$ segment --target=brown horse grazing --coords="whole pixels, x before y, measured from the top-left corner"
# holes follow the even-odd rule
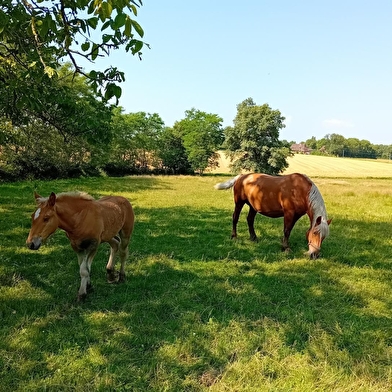
[[[87,294],[87,290],[91,288],[90,278],[91,264],[101,242],[108,242],[111,248],[110,256],[106,267],[108,283],[125,281],[125,265],[128,255],[128,246],[134,225],[134,214],[132,206],[128,200],[120,196],[107,196],[97,200],[85,193],[73,192],[56,194],[52,192],[49,197],[42,197],[36,193],[34,194],[38,207],[32,215],[32,225],[26,243],[29,249],[38,250],[44,241],[59,228],[65,231],[73,249],[77,255],[80,268],[81,283],[78,294],[78,300],[84,299]],[[121,262],[121,268],[118,276],[115,271],[115,257],[118,252]]]
[[[234,187],[234,197],[235,207],[233,215],[233,223],[232,238],[238,237],[236,229],[239,216],[245,203],[250,207],[247,220],[251,241],[257,239],[254,229],[254,220],[257,213],[273,218],[284,217],[284,235],[282,243],[283,250],[289,250],[289,236],[297,220],[305,214],[309,216],[311,226],[306,235],[309,248],[308,253],[311,258],[316,259],[319,255],[322,242],[329,233],[329,225],[332,220],[327,220],[326,208],[321,194],[315,184],[306,176],[298,173],[281,176],[274,176],[254,173],[250,174],[239,175],[232,179],[215,185],[215,189],[227,189]]]

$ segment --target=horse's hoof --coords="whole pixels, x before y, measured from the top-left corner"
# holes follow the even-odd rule
[[[84,293],[82,294],[78,294],[77,301],[79,303],[84,302],[85,298],[86,300],[87,294],[88,293]]]
[[[119,274],[113,271],[109,271],[111,272],[107,272],[107,282],[110,284],[118,283],[119,279]]]
[[[293,251],[288,247],[282,247],[282,251],[286,253],[290,253]]]
[[[119,283],[124,283],[126,280],[125,274],[121,274],[120,272],[118,280]]]
[[[254,242],[258,242],[258,240],[257,236],[251,236],[250,239],[250,241]]]

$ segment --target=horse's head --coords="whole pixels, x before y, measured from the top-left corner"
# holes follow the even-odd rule
[[[327,220],[321,217],[323,216],[318,216],[316,220],[314,225],[308,230],[306,234],[309,248],[308,253],[311,259],[315,259],[319,257],[322,241],[328,236],[329,232],[329,225],[331,222],[331,220]]]
[[[32,250],[38,250],[43,242],[58,228],[59,221],[55,209],[56,195],[52,192],[48,198],[44,198],[39,195],[35,192],[34,194],[38,207],[32,215],[32,224],[26,243],[27,247]]]

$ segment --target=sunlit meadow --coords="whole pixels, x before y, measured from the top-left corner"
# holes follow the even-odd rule
[[[306,215],[296,224],[291,237],[292,253],[282,253],[280,247],[283,224],[282,219],[256,218],[257,243],[249,242],[246,221],[246,207],[240,218],[237,241],[230,240],[233,206],[232,191],[214,191],[213,185],[228,178],[229,174],[200,176],[101,178],[5,184],[0,185],[1,228],[0,233],[0,390],[9,391],[318,391],[390,391],[392,383],[392,177],[382,172],[378,176],[334,175],[340,170],[337,165],[328,176],[316,176],[314,180],[324,198],[331,223],[330,235],[323,244],[321,259],[313,261],[303,255],[307,248],[305,234],[309,224]],[[24,245],[30,226],[30,216],[34,209],[33,190],[45,196],[52,191],[84,190],[97,197],[110,194],[124,195],[132,202],[136,216],[135,230],[131,242],[126,284],[106,284],[105,269],[110,247],[102,244],[92,267],[93,291],[81,305],[75,302],[80,281],[77,260],[64,233],[59,231],[37,252],[30,251]]]

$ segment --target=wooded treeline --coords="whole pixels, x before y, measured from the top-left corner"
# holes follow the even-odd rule
[[[311,150],[310,154],[321,155],[327,155],[343,157],[379,159],[392,159],[392,145],[373,144],[366,140],[355,138],[345,138],[344,136],[334,133],[325,135],[322,139],[317,140],[314,136],[303,143]]]
[[[118,176],[134,174],[201,174],[218,165],[216,150],[225,149],[233,164],[233,172],[237,173],[243,169],[279,175],[288,165],[287,158],[291,154],[290,143],[279,139],[279,132],[284,126],[284,119],[279,110],[273,110],[266,104],[258,106],[250,97],[237,105],[237,113],[232,126],[222,128],[222,117],[193,108],[185,112],[184,118],[179,120],[171,127],[166,126],[159,114],[142,112],[127,113],[120,107],[102,101],[81,75],[74,75],[70,65],[66,65],[59,72],[60,77],[46,84],[45,106],[39,105],[35,108],[21,109],[19,118],[10,118],[4,110],[0,119],[0,179],[7,181],[27,179],[47,179],[101,175]],[[318,140],[314,137],[302,143],[311,149],[311,154],[320,154],[336,156],[391,159],[392,146],[372,145],[369,141],[352,138],[347,139],[340,135],[332,134]]]

